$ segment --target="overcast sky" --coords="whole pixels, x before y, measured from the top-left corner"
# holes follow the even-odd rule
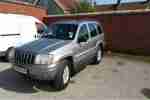
[[[117,0],[96,0],[97,4],[109,4],[116,3]],[[122,4],[124,2],[130,2],[143,1],[147,1],[145,0],[122,0]]]

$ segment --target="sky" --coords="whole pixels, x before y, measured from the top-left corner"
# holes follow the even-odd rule
[[[111,4],[116,3],[117,0],[96,0],[97,4]],[[145,0],[123,0],[120,2],[124,3],[129,2],[137,2],[140,1],[138,2],[143,1],[147,1]]]

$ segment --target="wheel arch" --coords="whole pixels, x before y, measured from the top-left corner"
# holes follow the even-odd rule
[[[102,51],[102,57],[104,54],[104,43],[102,42],[98,42],[100,43],[97,43],[96,47],[99,48],[100,47]]]
[[[75,71],[74,64],[73,56],[66,56],[68,57],[64,57],[63,59],[69,61],[71,66],[70,65],[71,75],[74,75]]]

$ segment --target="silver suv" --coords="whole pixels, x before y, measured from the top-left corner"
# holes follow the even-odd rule
[[[30,43],[26,44],[22,46],[11,50],[9,54],[9,59],[13,64],[13,69],[18,72],[27,76],[29,76],[34,79],[43,80],[50,80],[54,83],[53,84],[56,89],[61,89],[65,88],[68,84],[70,80],[72,74],[80,70],[80,66],[90,64],[88,63],[93,63],[98,64],[102,59],[104,43],[104,35],[103,30],[99,22],[93,21],[60,21],[62,22],[57,22],[51,25],[50,28],[50,32],[44,35],[39,39]]]

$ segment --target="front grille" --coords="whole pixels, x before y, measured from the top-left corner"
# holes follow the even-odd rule
[[[18,65],[27,64],[34,64],[34,61],[35,57],[33,53],[29,51],[16,50],[15,53],[15,64],[20,64]]]

